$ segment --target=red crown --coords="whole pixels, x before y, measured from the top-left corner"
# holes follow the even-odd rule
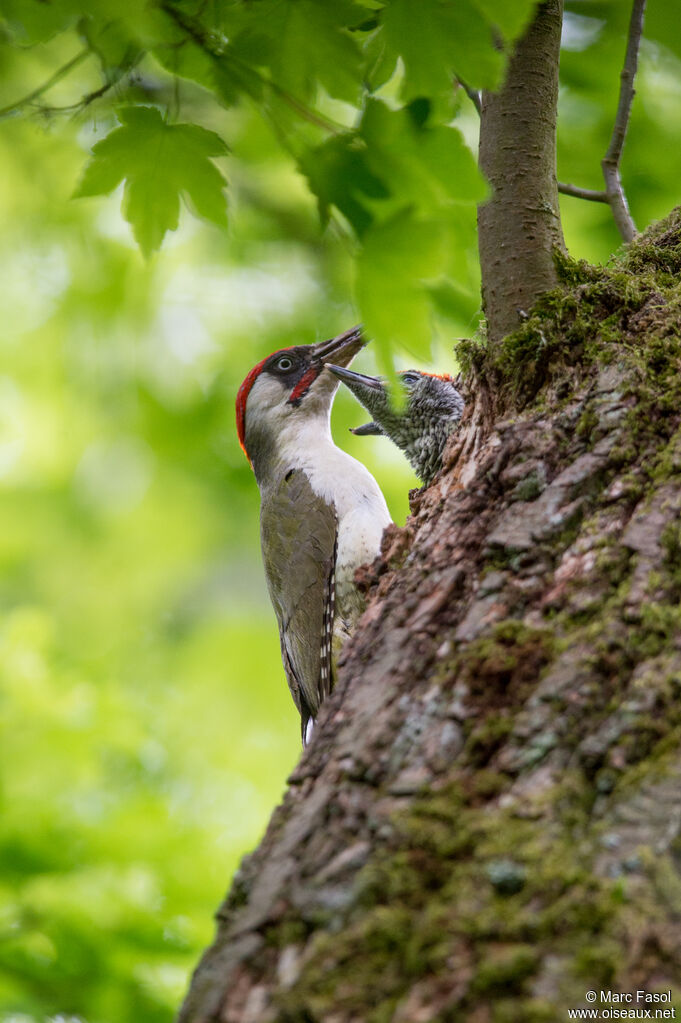
[[[249,394],[254,383],[261,371],[264,365],[272,355],[269,355],[262,360],[248,373],[240,387],[236,397],[236,424],[239,443],[250,464],[251,461],[245,446],[245,420],[246,406]],[[286,349],[282,349],[270,354],[276,355],[281,351],[286,351]]]

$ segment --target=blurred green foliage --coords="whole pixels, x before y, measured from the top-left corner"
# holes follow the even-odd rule
[[[184,29],[151,6],[9,0],[0,7],[5,20],[0,83],[2,366],[0,370],[0,738],[0,1021],[15,1023],[75,1018],[93,1023],[164,1023],[173,1017],[192,965],[212,934],[212,915],[240,855],[256,842],[299,751],[297,716],[286,687],[259,560],[257,490],[232,426],[234,393],[251,364],[278,347],[331,336],[362,317],[386,341],[403,341],[402,367],[434,342],[433,363],[451,370],[453,338],[473,332],[479,317],[474,205],[483,192],[474,161],[476,116],[464,93],[448,86],[454,69],[480,86],[498,82],[504,58],[489,42],[492,23],[510,40],[522,27],[529,6],[493,0],[449,6],[423,0],[418,26],[407,2],[376,3],[228,2],[199,6],[236,23],[228,38],[209,33],[213,56],[197,45],[180,45]],[[596,189],[615,108],[628,5],[582,1],[569,6],[562,65],[558,175]],[[670,26],[679,3],[652,2],[622,174],[638,226],[664,214],[678,200],[679,65]],[[375,472],[397,521],[404,521],[413,475],[388,441],[348,435],[364,413],[342,392],[333,411],[336,438]],[[564,227],[571,254],[604,261],[620,243],[607,207],[565,198]],[[70,62],[70,70],[32,100],[13,108]],[[175,4],[182,18],[198,17],[198,4]],[[378,357],[368,349],[357,363],[371,373]],[[200,219],[182,213],[175,235],[179,196]],[[150,127],[138,139],[129,134],[142,119]],[[84,110],[79,101],[108,85]],[[152,137],[165,155],[154,163]]]

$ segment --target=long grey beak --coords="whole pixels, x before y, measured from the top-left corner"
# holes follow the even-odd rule
[[[385,386],[382,380],[377,377],[373,377],[355,372],[347,369],[342,365],[338,365],[330,363],[326,363],[327,368],[344,382],[360,401],[363,400],[362,396],[368,392],[385,392]]]
[[[374,417],[380,419],[380,413],[385,408],[387,401],[387,393],[385,383],[379,378],[366,375],[349,370],[343,366],[327,363],[326,367],[345,384],[357,399],[369,412]],[[379,435],[383,432],[380,426],[375,421],[353,429],[352,432],[361,435]]]
[[[348,364],[367,342],[362,335],[360,326],[355,326],[332,339],[316,344],[314,348],[313,359],[327,367],[330,358],[342,368]]]

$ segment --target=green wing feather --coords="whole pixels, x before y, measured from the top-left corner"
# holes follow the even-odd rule
[[[334,570],[337,535],[336,511],[315,494],[304,471],[297,468],[286,473],[275,486],[263,494],[261,508],[261,537],[266,576],[270,596],[279,624],[282,658],[290,690],[300,714],[303,736],[309,716],[315,716],[323,699],[330,693],[333,685],[331,670],[331,635],[333,627],[335,593]]]

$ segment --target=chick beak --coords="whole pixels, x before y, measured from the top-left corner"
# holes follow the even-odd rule
[[[378,436],[383,435],[383,430],[378,424],[373,421],[358,427],[350,428],[350,432],[357,436]]]
[[[385,385],[379,377],[373,377],[355,372],[348,369],[343,365],[327,363],[327,368],[345,384],[365,407],[369,408],[371,404],[375,404],[378,395],[385,395]]]

